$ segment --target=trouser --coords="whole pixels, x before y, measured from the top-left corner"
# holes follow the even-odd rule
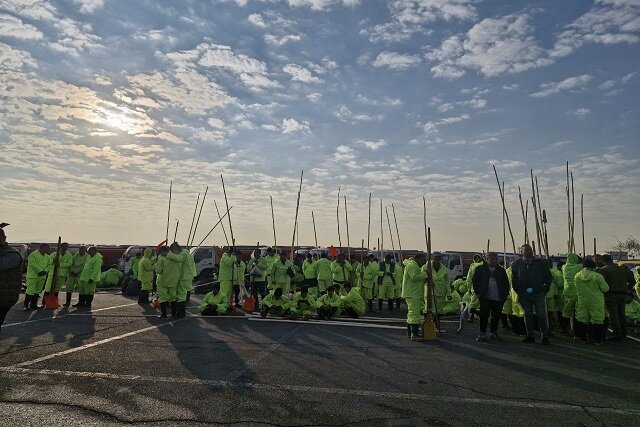
[[[79,280],[78,276],[72,276],[70,275],[67,280],[66,283],[66,292],[72,294],[75,290],[79,289]]]
[[[66,282],[67,276],[58,276],[55,280],[55,284],[53,292],[57,294],[61,290],[63,286],[66,288]],[[49,281],[49,279],[46,283],[45,288],[44,287],[45,292],[49,293],[51,292],[52,284],[51,282],[54,280]]]
[[[424,299],[420,297],[404,297],[408,308],[407,313],[407,325],[417,325],[421,324],[422,315],[424,304]]]
[[[212,307],[214,306],[209,305],[202,311],[201,315],[206,316],[214,316],[218,315],[218,312],[217,307]]]
[[[233,281],[231,280],[220,280],[220,293],[226,296],[226,297],[228,301],[231,297],[233,289]]]
[[[26,295],[38,295],[42,292],[45,285],[46,277],[38,277],[36,278],[27,278],[27,284]]]
[[[363,284],[360,288],[360,292],[362,297],[365,301],[371,300],[373,297],[373,288],[371,287],[365,287]]]
[[[625,310],[627,295],[623,294],[614,294],[605,294],[605,303],[608,311],[613,332],[613,336],[621,338],[626,337],[626,319]]]
[[[336,294],[339,294],[341,289],[343,289],[346,282],[338,281],[334,281],[333,284],[334,289]]]
[[[169,287],[165,286],[158,286],[158,296],[160,303],[168,302],[177,301],[177,286],[173,286]]]
[[[537,318],[540,330],[543,337],[548,337],[548,325],[547,316],[546,299],[544,294],[536,294],[532,295],[528,294],[523,294],[519,296],[519,302],[525,313],[525,325],[528,337],[533,338],[534,334],[534,311]]]
[[[148,304],[149,302],[149,290],[141,290],[139,296],[138,300],[138,304]]]
[[[351,307],[345,307],[345,313],[348,317],[353,318],[358,318],[359,316],[357,312]]]
[[[575,328],[575,337],[580,339],[583,341],[593,343],[603,343],[606,339],[606,325],[589,324],[578,321],[576,321],[574,326]]]
[[[266,315],[267,314],[278,316],[283,316],[286,314],[286,310],[281,306],[273,306],[269,307],[263,306],[261,310],[262,313]]]
[[[265,298],[268,292],[267,287],[265,282],[254,282],[252,285],[252,294],[256,300],[257,303],[257,299],[258,295],[262,298]]]
[[[330,280],[321,279],[317,279],[318,285],[318,290],[320,294],[322,294],[326,293],[326,291],[331,282]]]
[[[318,314],[321,319],[325,318],[325,317],[330,319],[331,317],[335,315],[337,316],[338,309],[334,307],[328,306],[326,307],[322,307],[318,308]]]
[[[0,327],[1,327],[5,319],[7,314],[11,308],[12,307],[0,307]]]
[[[563,317],[568,318],[566,319],[571,319],[574,317],[575,313],[575,309],[577,301],[577,297],[576,295],[570,296],[565,295],[565,303],[562,312]]]
[[[238,284],[234,284],[233,287],[234,301],[236,306],[239,305],[239,299],[240,289],[240,285]]]
[[[490,323],[490,333],[496,333],[497,331],[499,322],[502,311],[503,302],[499,301],[490,300],[485,298],[480,298],[480,329],[481,333],[486,333],[489,317],[491,318]]]

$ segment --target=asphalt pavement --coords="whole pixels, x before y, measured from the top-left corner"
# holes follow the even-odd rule
[[[237,314],[216,318],[198,317],[194,307],[202,296],[194,295],[187,319],[160,320],[156,309],[136,305],[136,300],[108,291],[97,294],[91,311],[76,308],[25,312],[17,304],[8,316],[0,336],[0,426],[63,425],[67,426],[156,425],[354,426],[565,425],[640,425],[640,341],[631,339],[601,346],[584,345],[562,335],[554,338],[551,346],[522,344],[519,337],[503,330],[500,342],[476,343],[478,323],[466,323],[462,333],[456,334],[457,322],[452,318],[441,324],[448,332],[432,343],[408,341],[402,319],[406,311],[372,313],[359,320],[290,322]]]

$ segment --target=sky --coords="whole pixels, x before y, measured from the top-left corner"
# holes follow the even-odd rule
[[[551,253],[565,252],[568,235],[565,164],[568,160],[575,182],[575,237],[581,253],[580,198],[583,193],[587,248],[597,236],[600,251],[631,234],[640,237],[640,138],[640,0],[551,1],[517,2],[466,0],[153,0],[2,0],[0,10],[0,220],[11,224],[7,231],[10,241],[56,241],[58,234],[71,243],[155,244],[165,239],[169,184],[174,181],[170,235],[179,219],[178,241],[186,241],[198,194],[208,191],[195,239],[197,244],[217,220],[214,199],[222,213],[226,211],[220,176],[224,176],[236,243],[273,245],[270,195],[273,199],[278,245],[291,245],[300,173],[304,171],[299,213],[300,244],[314,245],[313,210],[319,246],[338,245],[336,209],[341,188],[339,216],[342,246],[347,244],[347,213],[350,246],[367,245],[368,199],[372,193],[370,247],[376,247],[381,227],[380,202],[391,217],[381,216],[385,247],[391,248],[389,225],[395,231],[393,212],[395,208],[402,248],[425,249],[422,196],[427,199],[427,220],[432,230],[434,250],[483,250],[489,238],[493,250],[503,249],[502,207],[492,164],[505,184],[505,199],[516,245],[523,243],[523,223],[518,196],[519,185],[524,201],[531,198],[530,169],[538,178],[542,206],[547,212]],[[206,243],[224,245],[223,230],[216,229]],[[530,206],[529,227],[534,228]]]

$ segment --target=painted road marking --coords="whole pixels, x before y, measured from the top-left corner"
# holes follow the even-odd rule
[[[157,325],[147,327],[137,330],[84,345],[77,347],[54,353],[31,360],[12,365],[12,367],[22,367],[31,365],[45,361],[57,357],[73,353],[115,341],[139,334],[145,332],[163,327],[164,326],[173,325],[185,320],[191,319],[193,317],[186,317],[184,318],[175,320]]]
[[[53,375],[67,377],[87,378],[92,381],[98,379],[142,382],[199,385],[223,388],[225,387],[272,391],[289,391],[303,393],[320,393],[334,395],[394,399],[438,403],[469,404],[487,406],[538,409],[542,409],[575,412],[585,412],[607,414],[640,416],[640,409],[581,406],[576,404],[500,399],[471,398],[413,393],[391,392],[330,387],[321,387],[281,384],[264,384],[258,383],[178,377],[166,377],[142,375],[118,374],[99,372],[70,371],[13,367],[0,367],[0,372],[32,378],[36,375],[48,377]]]
[[[25,321],[6,324],[2,326],[4,328],[19,325],[36,322],[47,321],[51,321],[56,319],[63,318],[69,316],[77,315],[75,311],[66,314],[60,315],[56,315],[60,312],[58,311],[54,313],[54,316],[47,318],[37,319]],[[130,306],[137,305],[137,303],[131,303],[129,304],[125,304],[111,307],[103,308],[92,310],[84,313],[88,314],[108,310]]]

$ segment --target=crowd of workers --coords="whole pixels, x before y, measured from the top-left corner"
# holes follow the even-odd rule
[[[423,252],[397,263],[392,253],[379,260],[374,253],[357,259],[339,252],[333,261],[326,255],[296,254],[291,258],[285,253],[268,248],[264,254],[257,248],[247,261],[231,247],[221,255],[217,277],[198,285],[211,288],[197,308],[202,315],[222,315],[239,307],[242,299],[255,302],[248,310],[259,312],[262,317],[272,316],[304,320],[315,318],[326,320],[343,315],[355,318],[375,310],[399,310],[405,301],[407,307],[407,337],[420,340],[420,326],[424,316],[434,315],[437,325],[441,315],[459,314],[471,320],[479,316],[480,332],[477,341],[497,340],[499,324],[517,334],[526,335],[523,342],[535,342],[534,331],[540,330],[542,344],[548,344],[554,330],[561,330],[579,339],[597,344],[604,342],[606,335],[605,319],[613,329],[613,341],[626,337],[625,323],[627,316],[640,322],[640,304],[632,292],[634,285],[640,298],[640,278],[614,263],[610,256],[580,260],[577,254],[569,254],[564,265],[534,256],[531,246],[523,245],[522,257],[506,268],[500,265],[497,254],[476,255],[466,277],[453,280],[439,253],[434,253],[430,264]],[[53,253],[45,243],[27,258],[26,290],[23,305],[25,310],[37,309],[39,296],[67,291],[64,306],[70,306],[75,291],[79,296],[75,307],[91,307],[97,283],[117,285],[124,274],[115,268],[102,272],[102,258],[95,247],[81,247],[75,255],[68,252],[68,245],[64,243]],[[139,285],[139,304],[148,304],[154,290],[162,317],[184,317],[196,273],[195,261],[189,251],[175,243],[160,248],[156,257],[150,247],[135,257],[131,266],[131,276]],[[15,272],[22,260],[20,254],[7,245],[4,231],[0,227],[0,324],[9,309],[17,300],[21,285],[10,287],[9,281],[22,278]],[[431,312],[427,299],[428,276],[433,284]]]

